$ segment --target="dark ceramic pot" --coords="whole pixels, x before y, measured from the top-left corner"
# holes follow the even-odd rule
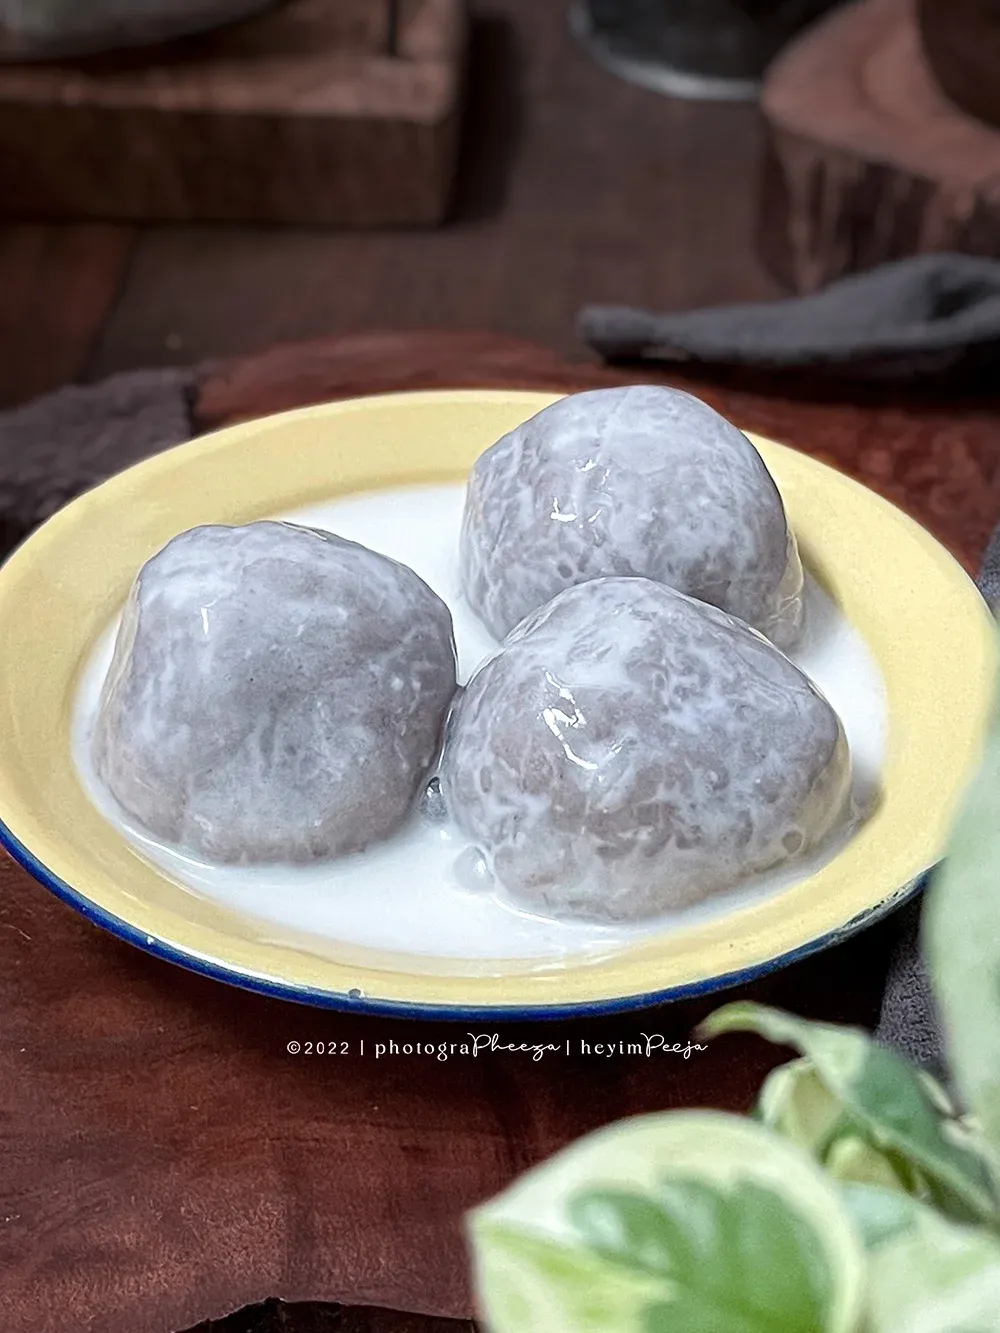
[[[764,70],[781,48],[804,27],[840,1],[836,0],[578,0],[573,16],[573,27],[598,60],[624,77],[657,90],[681,96],[725,98],[749,98],[757,95]]]
[[[272,7],[276,0],[0,0],[0,60],[23,61],[85,54],[164,41],[221,26]]]

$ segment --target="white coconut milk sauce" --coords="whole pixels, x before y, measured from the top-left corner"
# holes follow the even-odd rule
[[[547,966],[570,954],[602,957],[633,940],[728,912],[808,876],[831,857],[845,836],[810,857],[766,874],[710,902],[640,924],[608,925],[543,918],[517,910],[487,888],[469,888],[456,873],[456,863],[468,844],[456,831],[431,825],[417,816],[397,836],[360,854],[313,866],[220,867],[201,863],[145,837],[130,822],[95,775],[89,756],[92,727],[117,628],[114,624],[101,639],[81,678],[74,719],[74,756],[85,787],[99,809],[152,863],[188,888],[252,917],[320,940],[393,951],[464,959],[535,958]],[[453,612],[462,683],[498,646],[464,603],[459,590],[457,550],[464,490],[463,484],[403,487],[338,499],[278,517],[335,532],[410,565],[446,602]],[[855,800],[867,809],[876,790],[885,747],[886,713],[882,676],[869,649],[824,592],[811,582],[807,594],[807,627],[802,642],[790,656],[815,681],[841,717],[852,752]]]

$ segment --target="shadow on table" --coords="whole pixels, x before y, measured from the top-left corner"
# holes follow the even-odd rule
[[[200,1324],[187,1333],[461,1333],[474,1327],[467,1322],[437,1319],[431,1317],[360,1307],[349,1308],[336,1305],[316,1304],[287,1304],[274,1300],[239,1311],[223,1319]]]

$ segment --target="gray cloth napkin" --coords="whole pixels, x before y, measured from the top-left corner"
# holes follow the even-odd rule
[[[839,280],[812,296],[663,314],[623,307],[595,306],[583,309],[578,320],[578,336],[610,361],[685,361],[773,370],[805,369],[822,373],[888,380],[914,377],[994,378],[994,388],[1000,388],[1000,261],[946,252],[905,259]]]
[[[0,413],[0,557],[64,504],[116,473],[168,447],[188,440],[192,433],[189,403],[195,375],[185,368],[124,373],[91,385],[66,387],[23,406]]]
[[[899,911],[901,934],[892,954],[876,1037],[880,1043],[893,1047],[920,1065],[939,1075],[944,1075],[944,1056],[940,1021],[920,951],[920,922],[923,902],[921,896]]]

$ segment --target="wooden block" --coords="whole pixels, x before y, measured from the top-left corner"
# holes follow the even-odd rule
[[[792,44],[769,71],[762,98],[767,137],[759,229],[761,256],[776,278],[795,291],[811,291],[840,276],[916,253],[948,250],[987,255],[1000,255],[1000,133],[959,111],[943,95],[927,67],[911,0],[865,0],[835,12]]]
[[[466,32],[465,0],[293,0],[273,12],[203,37],[150,50],[77,62],[0,68],[0,217],[305,223],[359,225],[426,224],[440,222],[447,209],[456,158]]]

